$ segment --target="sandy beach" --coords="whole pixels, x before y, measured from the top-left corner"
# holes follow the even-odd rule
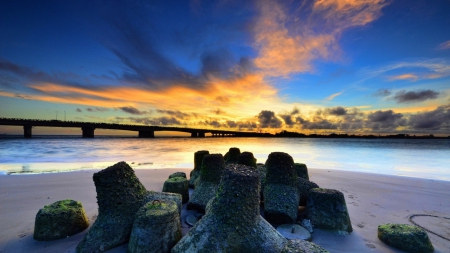
[[[416,223],[446,238],[450,238],[450,217],[450,182],[444,181],[412,178],[353,172],[318,169],[309,169],[310,179],[323,188],[329,188],[338,190],[344,193],[354,231],[349,236],[342,236],[329,232],[316,229],[313,234],[313,242],[320,245],[331,252],[401,252],[386,245],[377,238],[377,226],[384,223],[400,223],[411,224],[408,218],[414,214],[424,214],[438,217],[424,216],[412,218]],[[36,213],[45,205],[64,199],[72,199],[82,202],[91,224],[95,221],[97,213],[96,192],[92,177],[95,170],[72,172],[29,175],[0,175],[0,252],[65,252],[69,253],[74,252],[77,245],[82,239],[87,230],[68,238],[46,242],[38,242],[33,239],[34,222]],[[161,191],[163,183],[170,174],[177,171],[182,171],[188,174],[191,169],[159,169],[157,170],[136,170],[136,174],[148,190]],[[428,232],[436,252],[450,252],[450,241]],[[120,246],[107,252],[126,252],[126,246]],[[182,226],[185,233],[188,229],[188,225],[183,221]]]

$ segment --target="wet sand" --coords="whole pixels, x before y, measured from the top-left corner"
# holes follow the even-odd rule
[[[416,223],[450,240],[450,220],[445,218],[450,218],[450,182],[444,181],[381,175],[375,174],[317,169],[309,169],[310,179],[323,188],[337,189],[344,193],[354,232],[347,236],[342,236],[326,231],[316,229],[313,234],[313,242],[320,245],[331,252],[401,252],[386,245],[377,238],[377,228],[379,224],[388,223],[399,223],[412,224],[408,219],[412,214],[424,214],[432,216],[419,216],[412,218]],[[72,199],[82,202],[91,223],[95,220],[97,213],[96,192],[92,177],[96,170],[32,175],[0,175],[0,253],[21,252],[75,252],[76,245],[81,241],[87,230],[73,236],[58,240],[46,242],[38,242],[33,239],[34,222],[37,211],[45,205],[64,199]],[[189,175],[190,169],[160,169],[158,170],[136,170],[137,176],[148,190],[161,191],[163,183],[170,174],[177,171],[182,171]],[[428,232],[436,252],[450,252],[450,241]],[[126,251],[126,245],[107,251],[117,253]],[[183,221],[182,225],[184,233],[189,229],[182,216]]]

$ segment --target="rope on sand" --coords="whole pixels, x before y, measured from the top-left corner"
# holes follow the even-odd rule
[[[428,232],[433,234],[443,239],[450,241],[450,239],[445,237],[430,230],[420,225],[413,221],[413,219],[414,217],[423,216],[439,218],[441,218],[445,219],[450,220],[450,218],[446,217],[436,216],[437,215],[420,214],[413,214],[409,216],[409,221],[415,225],[423,229]]]

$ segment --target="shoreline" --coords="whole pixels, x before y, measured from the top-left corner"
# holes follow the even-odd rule
[[[450,216],[450,191],[450,182],[436,179],[425,179],[360,172],[309,168],[310,180],[316,183],[321,187],[339,190],[344,194],[354,231],[349,236],[340,236],[329,232],[316,229],[313,234],[313,242],[320,245],[331,252],[401,252],[386,245],[377,238],[377,226],[386,223],[398,223],[411,224],[408,219],[411,214],[424,214],[445,217]],[[91,175],[100,170],[85,170],[60,173],[30,174],[14,177],[0,176],[0,214],[0,252],[75,252],[76,245],[81,241],[87,230],[68,238],[45,242],[38,242],[33,239],[34,221],[37,211],[45,205],[64,199],[72,199],[81,201],[92,226],[97,214],[96,192]],[[147,190],[161,191],[164,182],[170,174],[176,171],[182,171],[189,175],[190,169],[173,168],[175,169],[138,169],[134,171]],[[428,217],[419,217],[414,220],[430,230],[445,235],[450,228],[450,220]],[[433,234],[428,233],[436,252],[450,252],[450,242]],[[126,247],[120,246],[107,252],[126,252]],[[183,220],[182,224],[184,234],[188,229]]]
[[[435,181],[446,182],[450,183],[450,179],[447,180],[445,179],[421,177],[412,175],[402,174],[387,174],[374,172],[364,171],[347,170],[341,169],[332,169],[312,168],[308,168],[308,170],[320,171],[323,170],[337,172],[345,172],[361,174],[367,174],[367,176],[374,175],[384,176],[391,177],[406,178],[422,180],[428,180]],[[94,173],[103,170],[99,168],[83,168],[81,169],[57,170],[50,171],[32,172],[25,172],[15,171],[9,172],[5,170],[0,170],[0,177],[5,176],[14,176],[37,175],[56,174],[60,173],[83,172],[90,172]],[[166,170],[177,170],[184,171],[188,170],[189,173],[191,169],[187,169],[183,167],[170,167],[148,168],[136,168],[136,164],[130,164],[134,171]],[[106,164],[103,168],[113,165],[116,162],[111,162]]]

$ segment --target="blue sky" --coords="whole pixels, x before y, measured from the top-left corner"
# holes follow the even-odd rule
[[[0,9],[0,117],[15,117],[41,119],[61,119],[65,112],[67,120],[158,125],[178,125],[207,128],[278,131],[391,134],[396,133],[450,135],[450,24],[450,1],[363,0],[257,1],[197,1],[1,1]],[[0,126],[0,133],[14,133],[18,128]]]

